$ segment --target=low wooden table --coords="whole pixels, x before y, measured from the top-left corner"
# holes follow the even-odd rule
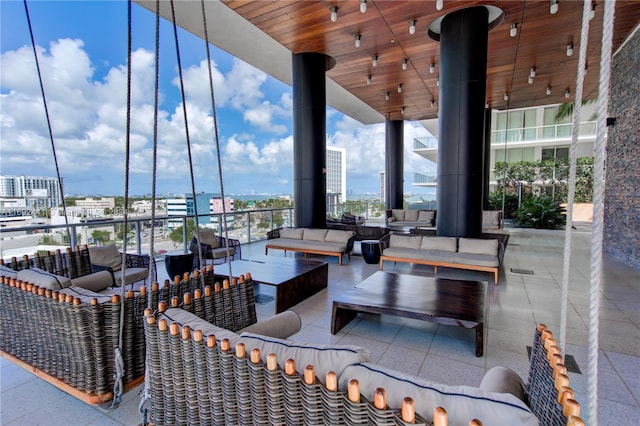
[[[327,287],[328,277],[328,263],[320,261],[309,260],[272,256],[256,259],[241,259],[230,262],[233,276],[243,275],[249,272],[256,283],[275,287],[275,312],[280,313],[295,305]],[[215,267],[215,279],[223,279],[228,277],[228,271],[226,263]]]
[[[361,312],[391,315],[428,321],[441,324],[476,329],[475,347],[475,354],[478,358],[483,355],[483,334],[485,305],[486,283],[481,281],[468,281],[399,274],[379,271],[375,273],[356,286],[354,289],[340,295],[333,301],[331,333],[335,334]]]

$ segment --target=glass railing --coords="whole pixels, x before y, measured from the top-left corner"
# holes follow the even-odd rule
[[[437,177],[436,173],[429,172],[423,173],[414,172],[413,175],[413,184],[433,184],[437,183]]]
[[[15,226],[5,222],[0,230],[0,258],[7,260],[14,256],[31,255],[39,251],[51,251],[79,245],[102,245],[114,243],[122,247],[124,236],[124,218],[105,218],[96,220],[86,220],[69,224],[69,233],[64,224],[58,225],[39,223],[22,226]],[[227,234],[229,238],[239,239],[242,244],[265,239],[269,231],[282,226],[294,226],[294,208],[247,210],[227,213]],[[182,249],[187,250],[195,227],[194,216],[174,216],[160,215],[155,217],[154,236],[154,255],[160,255],[167,251]],[[126,233],[127,245],[127,253],[149,254],[151,238],[151,218],[147,215],[131,215],[128,219],[128,229]],[[220,213],[210,215],[198,215],[199,226],[214,229],[218,235],[225,235],[224,224]]]
[[[438,139],[434,137],[423,137],[419,138],[414,138],[414,150],[425,149],[433,149],[438,147]]]
[[[506,142],[532,142],[544,140],[563,139],[571,138],[572,134],[572,123],[559,124],[542,126],[516,128],[497,130],[492,131],[492,144],[498,144]],[[594,121],[580,123],[579,128],[579,137],[585,137],[596,136],[597,122]]]

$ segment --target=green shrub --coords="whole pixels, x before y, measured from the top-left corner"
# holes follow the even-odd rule
[[[558,202],[548,197],[532,197],[522,201],[520,208],[516,212],[514,222],[518,225],[524,227],[532,227],[538,229],[558,229],[563,227],[566,223],[566,209]]]
[[[515,217],[515,213],[518,207],[518,196],[515,194],[511,194],[507,193],[504,198],[504,218],[510,219]],[[489,193],[489,208],[492,210],[497,210],[501,211],[503,206],[503,193],[500,191]]]

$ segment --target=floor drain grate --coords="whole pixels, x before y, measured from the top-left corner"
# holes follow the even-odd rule
[[[566,366],[568,372],[576,373],[581,375],[582,373],[573,355],[572,355],[566,354],[568,355],[565,355],[564,365]],[[532,348],[531,346],[527,346],[527,352],[530,360]]]
[[[530,275],[534,275],[534,271],[530,270],[522,269],[512,268],[509,270],[513,273]]]
[[[257,294],[256,296],[255,294],[255,302],[260,305],[264,305],[269,303],[273,301],[275,297],[268,295]]]

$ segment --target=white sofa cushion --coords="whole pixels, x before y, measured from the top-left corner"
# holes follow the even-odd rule
[[[114,271],[120,270],[122,263],[122,255],[114,244],[108,244],[110,245],[95,247],[89,247],[90,260],[92,264],[105,267],[110,267]]]
[[[450,252],[457,252],[457,237],[437,237],[423,236],[420,248],[423,250],[430,250]]]
[[[434,213],[433,211],[420,211],[418,217],[417,221],[421,222],[425,222],[429,224],[433,223]]]
[[[404,220],[407,221],[418,221],[419,213],[421,211],[417,210],[407,210],[405,211]]]
[[[423,236],[407,236],[392,234],[390,237],[390,247],[418,249],[420,248],[421,243]]]
[[[325,241],[325,237],[327,233],[327,229],[315,229],[305,228],[304,231],[303,236],[303,240],[316,241]]]
[[[284,228],[280,229],[279,234],[281,238],[298,239],[302,239],[303,237],[304,228]]]
[[[492,255],[496,256],[498,253],[498,246],[499,244],[497,239],[480,239],[460,238],[458,252],[462,253],[475,254],[479,254]]]
[[[331,230],[328,230],[328,231],[324,239],[325,242],[341,243],[346,244],[349,239],[355,234],[353,231]]]
[[[400,403],[404,397],[411,397],[415,403],[415,410],[428,421],[433,421],[433,410],[439,406],[447,409],[449,425],[467,425],[471,419],[477,418],[487,425],[518,425],[535,426],[540,423],[523,401],[508,393],[495,393],[468,386],[449,386],[430,382],[426,380],[372,364],[360,364],[347,367],[339,377],[339,389],[346,389],[350,380],[355,379],[359,381],[361,394],[371,399],[375,389],[381,387],[385,389],[390,409],[399,409]]]
[[[32,284],[46,289],[55,290],[59,290],[71,286],[71,280],[66,277],[53,274],[34,266],[33,268],[18,271],[16,276],[17,280]]]
[[[392,216],[395,221],[403,221],[405,216],[405,210],[403,209],[392,209]]]
[[[262,359],[265,363],[267,355],[272,353],[276,354],[278,364],[283,370],[285,361],[290,358],[296,362],[296,369],[300,374],[307,365],[313,365],[317,376],[323,380],[328,371],[334,371],[338,377],[348,365],[370,361],[370,354],[367,348],[350,345],[327,345],[296,342],[268,337],[251,333],[243,332],[237,342],[244,343],[248,353],[254,348],[260,349]]]

